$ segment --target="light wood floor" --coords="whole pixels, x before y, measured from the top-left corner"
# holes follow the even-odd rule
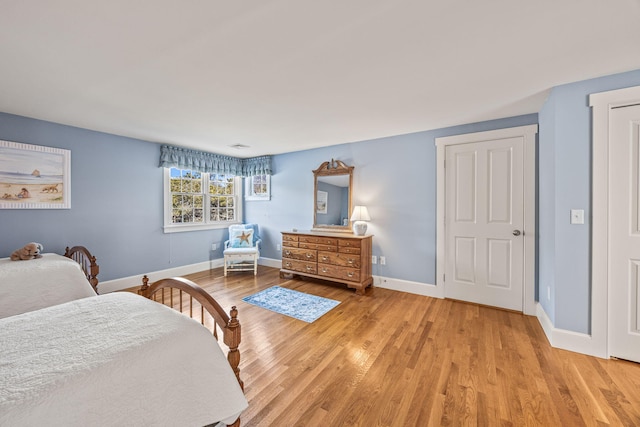
[[[237,305],[242,326],[241,366],[249,407],[242,417],[243,426],[519,426],[640,426],[640,365],[624,361],[606,360],[551,348],[536,318],[461,302],[425,297],[378,288],[368,290],[364,297],[337,284],[280,279],[277,269],[260,266],[258,274],[235,272],[224,279],[221,268],[186,276],[205,288],[226,308]],[[275,285],[342,301],[337,307],[311,325],[243,302],[241,298]]]

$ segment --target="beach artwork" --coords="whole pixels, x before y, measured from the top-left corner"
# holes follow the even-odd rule
[[[0,208],[7,209],[70,209],[70,150],[0,140]]]

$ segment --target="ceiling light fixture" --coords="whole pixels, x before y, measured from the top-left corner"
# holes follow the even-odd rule
[[[250,148],[250,146],[242,144],[233,144],[235,145],[231,145],[228,147],[234,148],[240,150]]]

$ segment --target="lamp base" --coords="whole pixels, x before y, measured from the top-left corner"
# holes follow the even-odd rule
[[[365,235],[367,228],[367,223],[363,221],[355,221],[353,224],[353,231],[356,236],[361,236]]]

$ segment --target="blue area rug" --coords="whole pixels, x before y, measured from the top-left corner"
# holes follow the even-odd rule
[[[338,305],[340,301],[333,300],[292,290],[278,286],[277,285],[257,293],[243,298],[243,301],[269,310],[295,318],[306,322],[311,323]]]

